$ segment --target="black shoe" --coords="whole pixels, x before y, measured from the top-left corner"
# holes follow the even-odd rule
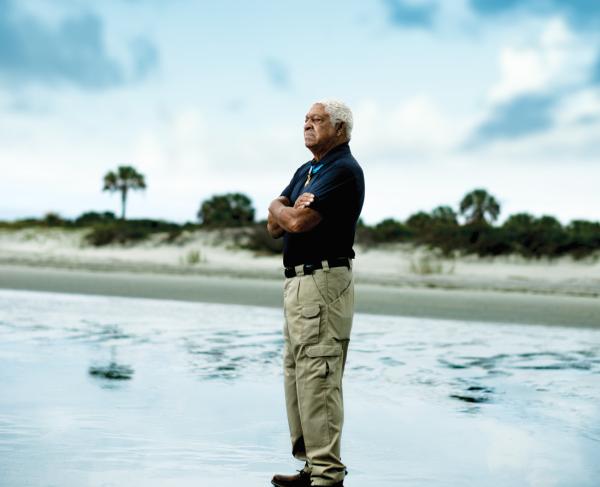
[[[298,474],[292,475],[282,475],[278,474],[274,475],[271,482],[274,486],[279,487],[311,487],[310,474],[304,470],[300,470]]]

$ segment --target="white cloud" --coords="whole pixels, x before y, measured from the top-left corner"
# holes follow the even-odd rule
[[[600,125],[593,120],[600,112],[600,94],[589,89],[562,89],[581,80],[591,62],[594,47],[556,18],[544,24],[532,45],[508,43],[501,52],[488,50],[489,57],[498,56],[502,76],[491,86],[476,85],[479,93],[488,93],[487,103],[493,105],[524,92],[560,93],[562,98],[554,110],[556,129],[512,141],[500,141],[469,153],[459,150],[468,134],[488,113],[489,105],[456,114],[449,107],[459,103],[468,108],[478,92],[435,91],[425,83],[411,96],[388,98],[367,84],[356,87],[357,93],[371,91],[374,95],[353,104],[356,125],[351,146],[367,176],[367,192],[364,217],[370,224],[389,216],[403,219],[421,209],[428,211],[440,204],[456,205],[466,192],[476,187],[486,187],[503,202],[502,218],[515,211],[556,214],[563,222],[575,217],[595,218],[591,209],[600,205],[597,187]],[[102,174],[120,163],[131,163],[147,176],[148,188],[144,195],[132,195],[128,215],[192,220],[201,200],[217,192],[243,191],[253,198],[259,218],[266,215],[266,204],[286,185],[297,166],[311,157],[302,142],[302,123],[297,124],[289,114],[298,107],[282,98],[275,117],[228,116],[203,101],[169,100],[167,117],[152,108],[158,95],[148,87],[151,96],[137,98],[129,93],[107,96],[92,103],[84,98],[73,100],[65,94],[63,104],[55,103],[60,112],[46,117],[15,115],[0,120],[0,163],[5,170],[0,186],[10,207],[37,214],[53,209],[72,216],[88,209],[118,209],[118,199],[100,191]],[[401,78],[390,80],[400,88],[393,93],[407,93]],[[514,32],[523,41],[525,30],[520,26]],[[443,62],[432,53],[432,63]],[[470,76],[467,69],[456,76]],[[259,106],[255,98],[247,106]]]
[[[588,121],[590,122],[594,119],[600,119],[600,93],[598,90],[586,88],[575,92],[564,98],[560,103],[556,119],[558,124],[562,126],[577,124]]]
[[[576,165],[586,170],[591,170],[597,163],[600,152],[600,93],[596,90],[589,88],[582,88],[565,94],[559,99],[552,115],[552,126],[545,131],[519,138],[501,140],[486,146],[482,150],[476,151],[476,155],[485,157],[489,160],[502,160],[506,161],[507,166],[528,164],[541,170],[556,171],[559,165]]]
[[[532,487],[552,487],[558,484],[560,476],[556,474],[561,465],[535,453],[540,449],[536,440],[530,432],[491,420],[487,420],[480,423],[480,432],[488,436],[489,444],[486,452],[488,468],[493,472],[499,471],[504,472],[517,473],[527,483],[523,484]]]
[[[500,78],[490,89],[481,121],[485,121],[491,111],[523,95],[532,96],[538,95],[553,98],[557,103],[552,109],[552,119],[546,130],[519,137],[500,139],[481,147],[475,155],[505,166],[511,170],[516,165],[526,165],[544,171],[563,171],[558,167],[578,165],[584,172],[592,169],[600,151],[600,142],[597,135],[600,131],[600,93],[588,86],[588,77],[595,58],[595,46],[586,37],[575,32],[560,18],[554,18],[543,23],[537,38],[525,47],[504,46],[499,52]]]
[[[387,162],[391,159],[410,157],[421,161],[444,157],[457,146],[468,131],[471,121],[452,119],[430,96],[419,94],[400,102],[397,106],[386,107],[371,98],[359,103],[354,111],[355,125],[352,142],[355,149],[369,159],[379,162]]]
[[[500,58],[500,79],[491,89],[489,95],[490,101],[494,103],[502,102],[526,93],[548,90],[558,90],[581,81],[588,71],[584,69],[592,64],[594,56],[594,50],[584,38],[575,35],[561,18],[554,18],[547,22],[535,43],[526,47],[507,46],[501,49]]]
[[[163,123],[156,127],[144,129],[135,140],[132,159],[139,161],[144,161],[145,166],[154,171],[162,172],[164,176],[179,175],[190,170],[196,172],[208,164],[208,160],[206,152],[207,133],[200,112],[192,109],[188,109],[176,113],[168,118]]]

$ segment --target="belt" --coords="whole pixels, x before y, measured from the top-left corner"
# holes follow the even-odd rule
[[[326,259],[321,262],[310,264],[303,264],[293,267],[285,267],[284,273],[285,277],[289,278],[297,276],[313,274],[316,270],[322,269],[325,267],[341,267],[343,266],[351,268],[350,258],[344,257],[342,258]]]

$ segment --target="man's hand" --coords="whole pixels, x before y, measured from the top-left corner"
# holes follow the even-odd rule
[[[281,196],[273,201],[270,206],[268,214],[267,230],[271,236],[276,239],[282,237],[285,231],[277,222],[271,210],[271,206],[276,202],[279,202],[285,206],[289,206],[292,204],[287,197]]]
[[[300,209],[309,207],[310,205],[314,200],[314,194],[306,192],[299,196],[296,201],[294,205],[295,210],[296,209]]]

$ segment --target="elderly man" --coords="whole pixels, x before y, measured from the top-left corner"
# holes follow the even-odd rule
[[[284,303],[285,324],[284,373],[285,396],[293,456],[306,463],[297,475],[274,475],[272,484],[279,487],[304,486],[342,486],[346,470],[340,456],[340,446],[343,418],[342,380],[353,318],[354,294],[352,271],[353,247],[356,226],[364,201],[364,181],[362,169],[352,155],[348,145],[353,125],[352,113],[346,105],[338,101],[328,100],[315,103],[306,115],[304,127],[305,144],[315,157],[298,168],[289,184],[269,206],[268,231],[275,238],[284,237],[283,259],[285,268]]]

